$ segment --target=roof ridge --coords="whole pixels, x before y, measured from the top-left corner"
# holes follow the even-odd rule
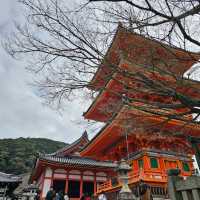
[[[51,156],[47,155],[49,156],[44,156],[39,158],[42,160],[53,162],[63,163],[67,164],[80,165],[102,167],[107,167],[114,168],[118,165],[114,162],[110,161],[104,161],[96,160],[91,158],[75,156],[70,156],[70,155],[66,157],[60,157],[55,155]]]
[[[69,144],[66,146],[60,149],[55,152],[50,154],[51,155],[56,155],[61,153],[67,150],[68,150],[77,144],[83,139],[85,139],[87,143],[89,142],[88,135],[87,131],[86,130],[82,133],[81,137],[80,137],[76,140],[70,144]]]

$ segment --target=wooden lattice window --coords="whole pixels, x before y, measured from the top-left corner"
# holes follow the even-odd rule
[[[152,168],[158,168],[158,160],[155,158],[150,158],[151,169]]]
[[[183,168],[184,171],[189,172],[190,170],[189,164],[187,162],[183,162],[182,164]]]
[[[143,159],[139,159],[138,162],[139,169],[142,168],[143,168],[144,164]]]

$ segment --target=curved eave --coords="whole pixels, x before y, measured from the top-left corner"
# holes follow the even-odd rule
[[[118,80],[125,81],[127,80],[122,76],[121,77],[119,73],[115,72],[110,80],[109,80],[104,88],[102,88],[100,92],[83,116],[87,119],[92,120],[103,122],[105,122],[109,120],[113,113],[118,111],[117,106],[120,104],[121,100],[121,96],[125,88],[124,87]],[[199,87],[200,89],[200,82],[191,80],[184,78],[178,81],[177,81],[171,76],[167,76],[169,75],[162,76],[158,73],[153,72],[153,76],[152,78],[152,73],[149,71],[145,71],[145,70],[142,66],[135,64],[131,63],[131,61],[127,59],[124,58],[120,60],[119,67],[121,69],[128,69],[134,72],[138,72],[145,73],[145,75],[153,79],[159,79],[166,82],[166,84],[167,84],[173,88],[176,88],[177,91],[192,97],[194,100],[195,98],[198,100],[200,96]],[[142,92],[148,94],[148,90],[145,91],[145,90],[134,85],[134,81],[133,79],[128,81],[133,84],[133,89],[137,89],[137,88]],[[112,109],[109,114],[109,111],[108,109],[112,102]],[[127,81],[126,85],[130,84]],[[137,92],[134,93],[137,94]]]
[[[45,155],[38,158],[37,163],[33,172],[31,178],[32,181],[38,178],[43,171],[45,167],[60,168],[58,167],[72,169],[76,168],[81,169],[102,169],[105,171],[110,171],[114,170],[117,166],[117,164],[112,162],[102,161],[100,161],[88,158],[78,157],[75,156],[61,157],[49,155]]]
[[[93,116],[95,115],[91,114],[95,112],[95,109],[99,103],[102,98],[103,98],[104,94],[104,90],[101,90],[95,99],[89,107],[83,114],[83,116],[85,119],[98,121],[103,122],[105,122],[107,118],[103,115],[99,114],[98,117],[99,118],[97,118]]]
[[[122,136],[122,129],[120,125],[120,121],[124,119],[124,112],[126,116],[127,114],[127,110],[124,105],[124,107],[120,110],[120,112],[113,117],[113,121],[110,121],[112,122],[106,124],[100,131],[88,144],[84,149],[80,152],[81,156],[96,157],[97,154],[101,153],[107,146],[112,144]],[[184,129],[180,131],[185,135],[190,136],[200,137],[200,125],[198,124],[188,124],[183,121],[173,119],[168,121],[166,117],[162,117],[162,112],[161,114],[160,112],[161,116],[155,114],[151,114],[134,108],[128,113],[131,114],[133,118],[137,118],[139,124],[140,123],[142,119],[142,123],[149,122],[153,124],[155,125],[153,126],[159,125],[163,123],[162,127],[166,130],[171,130],[172,133],[173,131],[174,130],[170,128],[177,128],[178,129],[184,127]]]
[[[49,154],[50,155],[61,155],[63,156],[68,155],[72,153],[78,149],[80,145],[84,144],[85,146],[89,141],[88,136],[86,130],[82,135],[82,136],[72,143],[61,149],[60,149],[57,151],[53,153]]]
[[[122,136],[120,131],[118,127],[118,131],[114,132],[111,130],[116,126],[118,126],[118,120],[122,115],[124,108],[121,108],[121,110],[113,116],[111,120],[106,124],[105,125],[95,136],[86,146],[81,152],[80,151],[81,156],[95,157],[96,156],[96,152],[98,151],[100,152],[105,147],[113,143],[117,140]]]
[[[118,36],[121,30],[122,26],[120,23],[119,24],[109,47],[105,55],[103,60],[102,61],[93,77],[90,82],[90,86],[89,88],[97,91],[101,89],[102,87],[106,85],[110,78],[109,78],[112,74],[112,70],[109,70],[105,65],[105,60],[110,57],[110,54],[112,54],[113,49],[115,46],[116,41],[117,41],[119,36]],[[98,80],[99,83],[98,84],[96,80]]]
[[[121,101],[121,98],[120,93],[122,93],[122,88],[115,80],[111,79],[106,85],[104,89],[102,89],[98,95],[92,103],[88,109],[83,115],[85,119],[98,121],[102,122],[106,122],[107,121],[112,117],[113,113],[118,111],[117,107]],[[111,106],[113,107],[113,111],[105,109]]]
[[[159,41],[152,39],[146,37],[133,32],[119,25],[116,32],[111,44],[104,58],[104,59],[98,68],[97,72],[95,74],[90,83],[90,88],[94,90],[99,90],[106,85],[110,78],[108,77],[112,76],[114,69],[108,69],[107,65],[108,61],[112,63],[112,58],[114,54],[116,63],[119,63],[120,57],[120,51],[124,49],[120,46],[120,40],[124,42],[124,38],[132,37],[132,41],[131,39],[132,44],[135,44],[139,42],[149,45],[152,47],[157,47],[168,51],[168,54],[172,54],[177,56],[179,58],[184,60],[186,58],[192,60],[191,65],[178,67],[175,71],[178,73],[182,74],[187,71],[191,66],[192,68],[192,63],[197,62],[200,58],[200,53],[198,53],[187,51],[184,50],[176,47],[170,47],[169,45],[161,43]]]

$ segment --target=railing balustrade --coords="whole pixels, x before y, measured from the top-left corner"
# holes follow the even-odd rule
[[[141,180],[146,181],[160,182],[167,183],[167,174],[163,172],[153,172],[149,170],[139,169],[141,170],[136,171],[132,172],[134,171],[129,172],[129,176],[128,183],[131,184],[137,182]],[[114,189],[121,186],[121,184],[118,178],[119,177],[113,177],[115,178],[110,179],[107,181],[98,186],[97,187],[97,193],[100,193],[101,191],[105,191],[109,190]],[[116,181],[113,181],[114,180]]]

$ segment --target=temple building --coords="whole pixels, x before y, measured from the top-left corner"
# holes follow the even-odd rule
[[[90,84],[90,89],[100,92],[84,115],[86,119],[98,121],[106,123],[102,130],[93,138],[81,152],[81,155],[92,158],[97,157],[102,160],[119,161],[122,159],[126,159],[132,167],[132,171],[129,174],[129,185],[136,193],[141,181],[149,185],[153,195],[165,195],[167,184],[167,170],[173,168],[179,168],[183,177],[190,176],[194,170],[192,157],[194,153],[186,136],[200,136],[200,126],[182,122],[184,120],[167,120],[167,113],[173,114],[175,110],[165,109],[158,109],[153,106],[151,107],[145,102],[173,104],[177,102],[173,99],[149,92],[148,88],[144,88],[142,81],[138,83],[136,73],[144,74],[152,80],[167,84],[173,88],[175,84],[171,74],[181,77],[200,57],[200,55],[195,53],[189,53],[181,49],[173,48],[142,36],[119,26],[111,45]],[[199,96],[198,83],[191,83],[194,85],[176,85],[176,90],[184,92],[195,98]],[[113,184],[112,178],[97,188],[97,193],[103,191],[109,193],[119,190],[120,186],[120,182]],[[181,113],[186,111],[186,109],[177,109],[175,113]],[[159,67],[160,73],[152,69],[154,65]],[[184,117],[185,120],[192,119],[192,114]],[[133,102],[123,103],[127,99],[134,99]]]
[[[173,79],[166,73],[156,73],[151,71],[147,66],[157,65],[160,69],[167,70],[171,74],[178,76],[182,76],[200,58],[199,54],[185,51],[177,48],[173,48],[142,36],[119,26],[111,44],[102,62],[90,83],[89,88],[99,93],[92,104],[84,114],[85,119],[104,122],[105,126],[89,141],[86,133],[80,138],[72,144],[57,152],[49,155],[40,155],[37,159],[31,179],[37,181],[42,192],[40,198],[44,198],[51,185],[56,191],[62,190],[68,193],[71,199],[80,197],[84,193],[93,194],[97,195],[103,191],[107,194],[109,199],[114,199],[117,191],[121,189],[121,183],[117,176],[115,169],[120,160],[125,159],[130,165],[132,169],[129,174],[129,186],[138,197],[140,193],[140,186],[145,183],[150,189],[153,196],[158,197],[167,197],[167,170],[173,168],[179,168],[183,177],[191,176],[194,170],[193,161],[192,157],[194,153],[190,143],[187,139],[187,136],[200,136],[200,127],[197,125],[192,125],[183,121],[193,118],[191,114],[183,117],[184,120],[174,119],[167,120],[167,114],[180,113],[188,111],[184,108],[175,110],[170,109],[159,109],[155,107],[149,107],[146,102],[172,104],[176,103],[176,100],[150,93],[148,89],[144,90],[144,85],[137,82],[131,74],[138,73],[144,74],[154,80],[165,81],[169,86],[174,87],[175,83]],[[194,87],[177,85],[176,90],[190,95],[195,98],[199,96],[198,87],[199,83],[192,83]],[[127,97],[138,100],[132,102],[124,103],[128,98]]]
[[[99,161],[95,159],[85,158],[80,156],[80,150],[89,142],[88,137],[86,131],[78,140],[62,149],[52,154],[44,154],[38,155],[36,160],[35,165],[31,178],[32,182],[36,181],[40,189],[41,193],[41,199],[45,198],[47,193],[52,186],[56,192],[62,191],[63,193],[67,193],[71,200],[78,200],[83,194],[92,195],[96,192],[97,186],[103,183],[108,180],[108,177],[112,177],[113,170],[116,166],[116,163],[104,161]]]
[[[1,172],[0,173],[0,199],[4,200],[13,198],[14,196],[13,191],[14,193],[14,191],[19,185],[22,181],[21,177],[19,176],[17,176],[12,174],[8,174]]]

